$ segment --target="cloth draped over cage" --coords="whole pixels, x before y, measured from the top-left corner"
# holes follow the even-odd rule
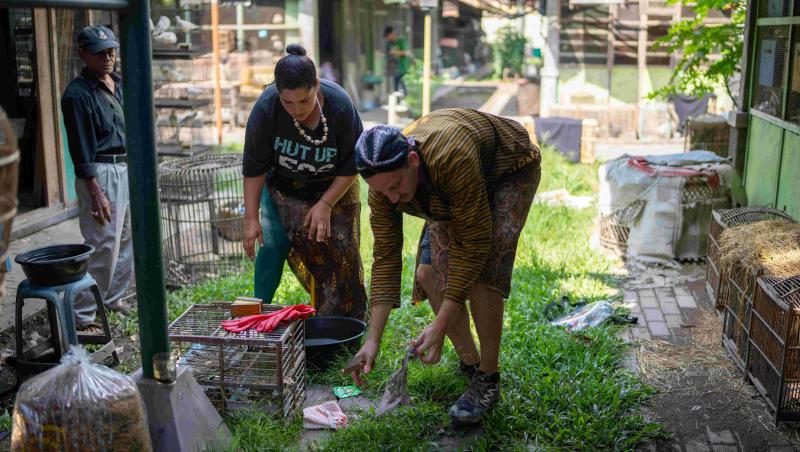
[[[307,317],[315,314],[316,310],[308,305],[298,304],[265,314],[260,314],[231,319],[222,321],[221,325],[227,331],[237,333],[251,329],[264,334],[272,332],[276,328],[283,322],[287,322],[295,320],[305,320]]]
[[[601,242],[631,259],[654,263],[669,263],[676,259],[696,259],[706,255],[708,230],[712,210],[730,206],[730,189],[733,176],[732,168],[726,159],[708,151],[693,151],[686,153],[655,156],[634,157],[626,155],[606,163],[599,168],[600,190],[599,207],[601,220]]]

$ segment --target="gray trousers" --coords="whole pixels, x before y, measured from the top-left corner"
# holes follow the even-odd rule
[[[79,221],[80,229],[86,243],[95,247],[95,252],[90,258],[88,271],[98,284],[104,303],[108,306],[118,302],[129,285],[133,274],[133,258],[130,226],[128,177],[126,164],[111,164],[97,163],[96,167],[97,171],[97,181],[110,202],[111,221],[102,226],[91,216],[92,198],[84,180],[76,180],[76,189],[79,206]],[[93,321],[96,313],[96,303],[88,290],[79,295],[75,303],[76,324],[80,326]]]

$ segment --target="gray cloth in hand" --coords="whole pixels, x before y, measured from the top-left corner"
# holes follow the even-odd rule
[[[390,378],[376,413],[379,416],[395,408],[400,405],[407,405],[411,403],[406,391],[407,383],[407,369],[409,360],[416,356],[414,349],[410,348],[405,355],[402,361],[400,369],[393,373]]]

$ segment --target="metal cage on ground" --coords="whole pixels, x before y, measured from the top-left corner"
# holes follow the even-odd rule
[[[283,418],[289,418],[302,406],[306,390],[305,371],[304,321],[300,320],[282,324],[268,334],[249,331],[231,333],[221,328],[221,322],[231,318],[229,301],[193,305],[169,326],[169,337],[174,347],[177,364],[191,369],[193,375],[217,409],[224,413],[239,409],[258,409]],[[264,313],[280,310],[283,306],[263,305]]]
[[[213,154],[169,161],[161,164],[159,176],[164,257],[166,268],[166,282],[173,287],[196,283],[241,270],[244,257],[242,245],[244,208],[241,169],[242,154]]]

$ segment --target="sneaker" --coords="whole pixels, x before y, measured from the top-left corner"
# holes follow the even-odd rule
[[[470,424],[477,423],[480,419],[499,399],[500,394],[499,373],[486,373],[477,371],[467,390],[456,402],[450,409],[449,414],[452,419],[457,422],[463,424]]]
[[[459,360],[459,369],[462,375],[469,381],[470,381],[474,378],[475,374],[479,371],[480,363],[472,364],[467,364],[463,361]]]

